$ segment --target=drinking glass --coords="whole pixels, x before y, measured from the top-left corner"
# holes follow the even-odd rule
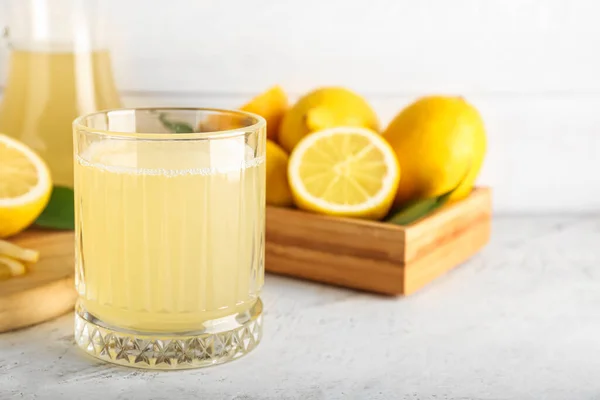
[[[265,189],[265,165],[266,123],[262,117],[246,112],[210,109],[166,109],[118,109],[84,115],[74,121],[76,286],[78,294],[75,317],[75,339],[80,348],[97,358],[122,365],[158,369],[192,368],[220,363],[240,357],[255,348],[261,339],[262,303],[259,297],[264,279]]]

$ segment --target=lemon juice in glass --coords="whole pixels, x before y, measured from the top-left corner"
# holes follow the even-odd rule
[[[261,340],[262,304],[259,297],[264,275],[265,171],[265,121],[257,115],[234,111],[203,109],[121,109],[82,116],[74,122],[75,166],[76,252],[76,285],[79,297],[75,317],[75,335],[78,345],[88,353],[103,360],[129,366],[165,369],[199,367],[223,362],[240,357],[253,349]]]

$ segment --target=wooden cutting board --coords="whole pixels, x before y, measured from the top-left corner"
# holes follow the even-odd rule
[[[74,236],[72,231],[59,231],[29,230],[9,240],[14,243],[24,247],[39,250],[40,258],[38,262],[30,266],[27,274],[0,282],[0,333],[36,324],[53,318],[63,314],[73,309],[76,298],[74,283]]]

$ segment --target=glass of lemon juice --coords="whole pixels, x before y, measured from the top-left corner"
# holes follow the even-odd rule
[[[255,348],[261,339],[262,305],[259,296],[264,278],[265,186],[265,120],[259,116],[244,112],[208,109],[117,109],[82,116],[74,121],[76,245],[76,285],[78,296],[75,318],[75,338],[78,345],[89,354],[106,361],[129,366],[160,369],[191,368],[220,363],[240,357]]]

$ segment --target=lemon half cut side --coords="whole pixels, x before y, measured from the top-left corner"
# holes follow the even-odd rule
[[[44,161],[33,151],[24,144],[3,134],[0,134],[0,238],[11,236],[22,231],[34,222],[47,205],[52,189],[52,183],[49,170]]]
[[[331,215],[371,219],[381,219],[387,214],[392,204],[400,180],[400,167],[393,150],[387,142],[376,132],[366,128],[356,127],[337,127],[312,133],[301,140],[295,148],[290,157],[288,169],[288,177],[296,205],[303,209]]]

